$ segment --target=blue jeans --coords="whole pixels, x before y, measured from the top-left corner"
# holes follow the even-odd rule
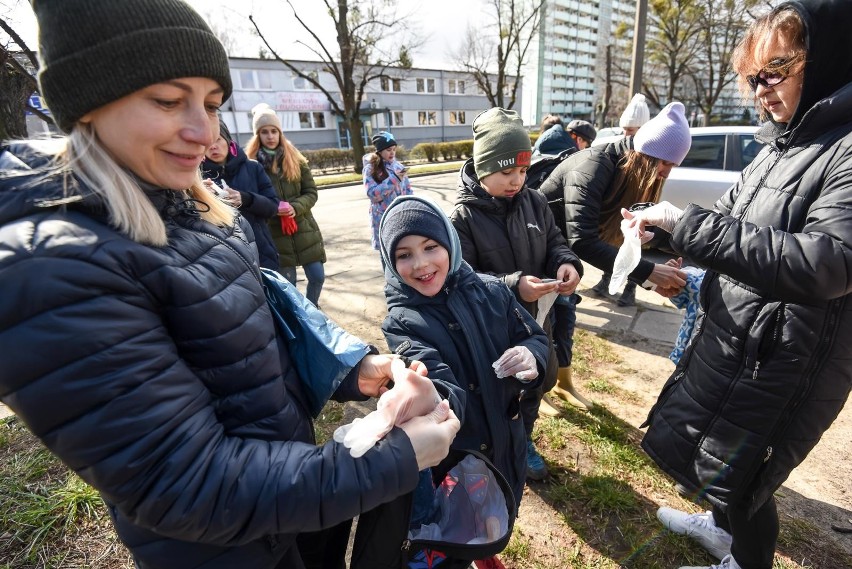
[[[319,307],[318,300],[325,280],[324,267],[323,263],[318,261],[304,265],[303,269],[308,282],[305,297],[316,306]],[[295,285],[297,280],[297,274],[296,267],[281,267],[279,271],[288,281]]]

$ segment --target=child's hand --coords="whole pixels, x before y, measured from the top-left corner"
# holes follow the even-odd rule
[[[518,289],[521,299],[527,302],[535,302],[544,295],[558,290],[558,283],[552,279],[548,283],[537,277],[529,275],[525,275],[520,278],[518,285]]]
[[[534,356],[528,348],[524,346],[516,346],[508,349],[492,365],[498,378],[513,376],[523,381],[530,381],[534,379],[538,376],[538,371],[536,362]]]
[[[580,282],[580,276],[575,267],[571,264],[562,264],[557,270],[558,292],[561,295],[570,295],[575,291]]]

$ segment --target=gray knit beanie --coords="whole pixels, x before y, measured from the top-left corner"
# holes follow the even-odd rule
[[[446,249],[451,252],[450,239],[445,221],[438,214],[433,208],[419,200],[407,200],[387,209],[381,221],[379,240],[385,256],[396,267],[395,250],[400,240],[409,235],[418,235],[434,240]]]
[[[477,176],[480,180],[489,175],[504,169],[530,165],[531,155],[531,144],[530,139],[521,119],[515,111],[495,107],[479,114],[473,121],[473,154],[474,168]]]
[[[685,108],[683,104],[675,101],[665,106],[658,115],[643,125],[633,138],[634,149],[643,154],[679,165],[687,155],[691,146],[691,135],[685,115]]]
[[[59,128],[69,133],[77,121],[87,113],[152,84],[184,77],[205,77],[215,80],[224,90],[223,101],[231,95],[232,87],[226,51],[204,20],[182,0],[33,0],[33,7],[39,26],[40,90]]]

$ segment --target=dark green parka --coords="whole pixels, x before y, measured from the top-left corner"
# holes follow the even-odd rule
[[[298,226],[298,231],[292,235],[283,234],[279,216],[270,219],[269,225],[272,236],[280,256],[279,262],[281,267],[292,267],[305,265],[317,261],[325,263],[326,259],[322,235],[318,225],[312,214],[311,210],[318,198],[318,192],[308,164],[301,162],[301,180],[294,182],[285,178],[282,171],[276,173],[268,169],[266,171],[272,182],[279,199],[288,202],[296,212],[295,220]]]

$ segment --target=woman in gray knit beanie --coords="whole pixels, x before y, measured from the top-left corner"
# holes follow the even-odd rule
[[[219,131],[217,110],[232,92],[227,53],[201,17],[180,0],[33,0],[38,23],[41,91],[66,139],[46,141],[9,141],[0,146],[0,223],[0,398],[50,451],[102,495],[118,535],[139,569],[264,569],[343,566],[351,517],[414,490],[420,470],[440,463],[460,426],[446,403],[432,404],[438,396],[432,383],[411,369],[391,374],[392,357],[359,350],[356,357],[322,387],[339,400],[362,400],[387,392],[393,376],[395,398],[384,407],[399,408],[398,425],[358,460],[340,443],[315,444],[303,387],[287,343],[279,336],[264,291],[254,234],[247,221],[203,187],[198,167]],[[337,346],[353,340],[339,330],[327,340]]]

